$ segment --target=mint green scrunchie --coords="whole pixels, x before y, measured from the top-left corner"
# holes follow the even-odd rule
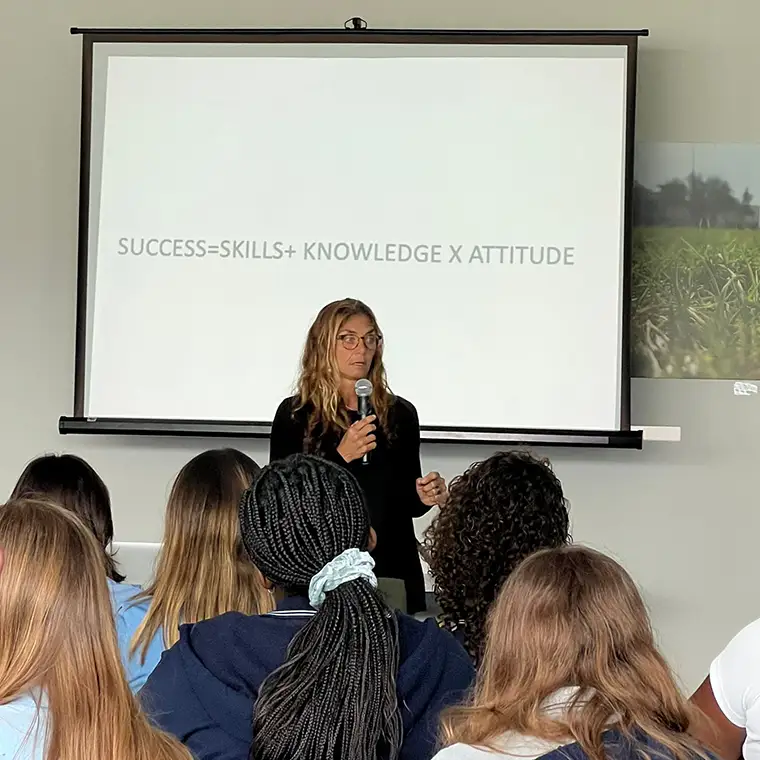
[[[375,564],[374,560],[369,553],[356,548],[352,548],[343,552],[325,565],[311,580],[309,586],[309,600],[312,607],[319,608],[324,602],[326,593],[335,589],[344,583],[364,577],[373,587],[377,588],[377,579],[373,571]]]

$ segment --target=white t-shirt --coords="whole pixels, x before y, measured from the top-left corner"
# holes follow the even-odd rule
[[[563,746],[564,742],[552,742],[512,732],[508,732],[494,742],[494,746],[498,748],[498,752],[483,748],[462,744],[454,744],[440,751],[432,760],[501,760],[507,758],[511,760],[534,760]],[[548,714],[560,714],[566,710],[569,702],[577,692],[577,687],[568,687],[559,690],[546,700],[544,708]]]
[[[546,754],[559,748],[562,744],[550,742],[516,734],[503,736],[495,745],[499,749],[499,753],[463,744],[455,744],[440,751],[432,760],[499,760],[505,758],[517,760],[535,760]]]
[[[742,752],[744,760],[760,760],[760,618],[748,625],[738,633],[712,663],[710,669],[710,684],[719,708],[730,722],[746,731],[746,738]]]

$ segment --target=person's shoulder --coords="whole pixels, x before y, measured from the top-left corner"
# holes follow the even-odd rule
[[[149,607],[149,600],[140,596],[142,589],[138,586],[122,582],[121,583],[114,581],[108,578],[108,586],[115,614],[118,615],[123,614],[132,609],[144,615]]]
[[[410,423],[418,424],[419,418],[417,410],[414,404],[406,398],[395,395],[391,397],[391,411],[397,424]]]
[[[728,643],[711,664],[709,673],[711,689],[720,709],[732,723],[741,727],[746,727],[748,711],[760,701],[760,619],[756,619],[742,628]]]
[[[190,680],[201,674],[212,677],[219,664],[230,658],[234,659],[239,641],[245,641],[250,631],[250,617],[238,612],[228,612],[215,617],[192,623],[184,623],[179,626],[177,641],[162,653],[160,661],[147,681],[147,687],[143,693],[149,692],[158,688],[157,683],[163,688],[175,689],[181,672]]]
[[[471,658],[462,646],[450,632],[440,627],[435,617],[419,620],[407,614],[398,612],[397,616],[399,628],[399,637],[403,660],[411,662],[416,660],[430,663],[436,659],[446,664],[441,666],[452,672],[457,671],[464,674],[469,679],[474,672],[474,667]]]
[[[278,406],[276,413],[277,416],[284,415],[292,415],[296,407],[297,402],[297,398],[294,394],[283,399]]]
[[[47,726],[47,716],[46,703],[33,698],[29,693],[0,706],[0,757],[6,756],[1,752],[9,752],[8,757],[20,760],[43,760],[45,753]]]
[[[714,675],[733,681],[737,681],[741,679],[745,682],[752,681],[755,693],[760,693],[760,619],[756,619],[743,627],[739,632],[734,635],[714,660],[711,667],[711,680]]]
[[[237,611],[230,611],[220,615],[193,623],[180,626],[180,630],[194,639],[201,639],[218,640],[221,634],[228,631],[234,634],[241,630],[249,630],[257,627],[262,616],[258,615],[250,615]]]
[[[275,419],[280,421],[287,420],[293,423],[302,423],[307,419],[309,411],[309,407],[301,405],[299,397],[296,395],[285,397],[279,404],[275,414]]]
[[[283,613],[249,614],[235,611],[231,611],[215,617],[180,627],[180,638],[188,641],[195,650],[213,650],[221,655],[235,651],[241,646],[245,649],[258,649],[261,642],[277,643],[286,646],[296,631],[303,625],[307,613],[300,617],[294,613],[287,615]]]
[[[433,760],[489,760],[487,759],[498,760],[499,756],[491,752],[464,744],[456,743],[441,750],[434,756]]]
[[[458,646],[452,635],[440,624],[438,619],[434,617],[426,617],[421,619],[400,611],[397,614],[400,634],[412,638],[421,640],[425,638],[431,639],[437,642],[450,642],[452,646]]]
[[[676,760],[676,754],[659,740],[642,729],[635,729],[631,732],[625,730],[618,726],[612,726],[603,732],[602,741],[606,757],[616,760],[638,760],[642,757],[657,757],[663,760]],[[540,760],[589,760],[589,755],[577,741],[572,743],[560,746],[544,755]],[[696,743],[688,753],[693,760],[718,759],[708,748],[703,747],[698,751]]]
[[[498,760],[501,758],[510,757],[509,755],[499,754],[487,749],[477,747],[461,743],[456,743],[441,750],[434,756],[432,760]],[[525,757],[519,760],[532,760],[531,758]]]
[[[163,654],[160,662],[148,681],[148,686],[159,680],[174,690],[182,672],[186,681],[195,685],[198,698],[203,702],[213,698],[216,691],[227,689],[250,695],[251,688],[257,689],[267,676],[283,663],[290,640],[309,618],[305,613],[299,618],[295,611],[287,615],[266,614],[248,615],[238,612],[229,612],[207,620],[180,626],[178,641]]]
[[[449,632],[464,649],[466,640],[465,633],[465,621],[453,622],[449,621],[442,615],[436,618],[436,622],[439,628]]]
[[[724,651],[740,649],[742,653],[757,652],[760,656],[760,617],[747,624],[742,628],[732,637]]]
[[[417,410],[414,404],[404,397],[396,395],[392,395],[391,398],[392,407],[396,412],[401,413],[409,414],[417,416]]]
[[[440,751],[432,760],[481,760],[505,758],[519,758],[523,760],[588,760],[587,756],[581,747],[577,742],[566,744],[518,734],[507,734],[495,738],[493,750],[461,743],[453,744]],[[628,760],[628,755],[618,753],[615,757],[618,760]]]
[[[143,592],[140,587],[124,583],[118,583],[109,579],[108,583],[114,617],[121,647],[128,653],[132,636],[142,623],[150,608],[150,597],[143,596]]]

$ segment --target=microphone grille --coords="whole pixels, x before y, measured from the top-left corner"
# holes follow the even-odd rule
[[[373,385],[368,379],[364,378],[363,379],[357,380],[355,384],[355,392],[358,397],[367,397],[371,395],[373,390]]]

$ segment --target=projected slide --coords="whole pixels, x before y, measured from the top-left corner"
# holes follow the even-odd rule
[[[101,85],[93,95],[93,150],[90,216],[86,414],[92,417],[270,421],[279,402],[292,391],[306,330],[322,305],[337,298],[358,297],[375,309],[384,337],[391,390],[415,402],[423,425],[611,431],[620,427],[626,69],[626,47],[476,46],[383,46],[381,51],[352,46],[217,46],[141,48],[127,53],[105,44],[95,61]]]

